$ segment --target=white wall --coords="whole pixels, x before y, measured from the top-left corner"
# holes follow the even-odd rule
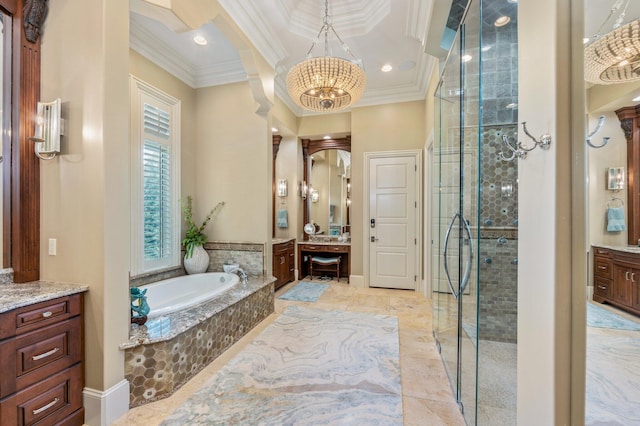
[[[129,172],[128,27],[129,17],[127,0],[58,0],[49,4],[49,12],[42,40],[42,99],[62,98],[67,133],[62,140],[62,154],[54,160],[41,163],[40,187],[41,191],[41,279],[86,284],[91,288],[86,296],[85,323],[86,386],[99,391],[108,389],[121,381],[124,375],[124,356],[117,346],[128,338],[129,305],[128,284],[129,258]],[[57,238],[57,256],[48,256],[48,238]]]
[[[553,0],[540,0],[533,2],[520,2],[518,6],[519,94],[519,120],[527,122],[529,130],[535,136],[548,132],[553,140],[549,151],[537,149],[529,154],[525,160],[519,160],[519,205],[518,272],[518,354],[517,425],[534,425],[571,424],[571,370],[572,250],[581,250],[580,246],[572,247],[572,235],[573,215],[584,214],[582,208],[571,211],[573,185],[576,191],[583,191],[581,184],[572,181],[572,136],[584,145],[583,135],[572,135],[570,91],[571,83],[570,2],[557,2]],[[523,143],[531,144],[521,129],[518,136]],[[584,298],[581,302],[584,311]]]
[[[207,233],[210,241],[266,242],[271,240],[272,149],[271,132],[266,119],[255,113],[256,105],[248,83],[234,84],[198,89],[196,99],[196,125],[195,162],[196,180],[194,198],[194,219],[201,220],[220,200],[226,203],[213,223],[208,226]]]
[[[615,232],[606,232],[606,222],[607,205],[613,196],[619,198],[627,205],[627,189],[616,192],[607,190],[607,183],[606,176],[609,167],[624,167],[627,171],[627,143],[620,125],[620,122],[614,112],[608,112],[596,115],[589,114],[589,130],[593,131],[600,115],[605,115],[605,121],[602,128],[593,138],[592,143],[601,145],[603,136],[611,137],[609,143],[602,148],[597,149],[593,148],[588,148],[588,165],[589,227],[589,239],[590,245],[602,245],[627,246],[627,231]],[[611,205],[617,207],[622,205],[617,201]]]

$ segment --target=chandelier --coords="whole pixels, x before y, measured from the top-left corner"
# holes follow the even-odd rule
[[[613,30],[602,36],[596,34],[585,48],[584,57],[585,81],[596,84],[610,84],[628,82],[640,79],[640,18],[621,26],[630,0],[618,0],[613,6],[609,15],[601,27],[599,33],[610,19],[620,8],[624,1],[624,6],[613,26]]]
[[[325,0],[325,13],[322,26],[315,40],[307,53],[307,59],[295,65],[289,72],[286,79],[287,87],[289,93],[294,102],[304,109],[317,112],[325,112],[341,110],[357,102],[362,95],[366,84],[366,74],[356,58],[347,46],[337,34],[331,23],[328,11],[328,0]],[[332,56],[329,47],[329,34],[331,30],[346,52],[353,57],[353,61]],[[324,34],[324,57],[311,57],[314,48]]]

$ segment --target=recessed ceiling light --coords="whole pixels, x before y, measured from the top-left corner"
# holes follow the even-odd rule
[[[506,16],[501,16],[495,20],[494,24],[496,27],[500,27],[504,26],[510,22],[510,17]]]
[[[278,129],[276,127],[272,127],[272,132],[278,132]]]
[[[392,65],[388,64],[386,64],[381,67],[381,71],[387,73],[385,72],[389,72],[393,69]]]
[[[195,43],[201,46],[204,46],[208,44],[208,42],[206,38],[204,36],[200,35],[196,35],[193,39]]]
[[[331,138],[331,136],[327,135],[326,135],[322,138],[325,140],[330,140]]]
[[[640,102],[640,96],[637,96],[633,98],[632,101],[635,102]]]
[[[462,56],[461,59],[463,63],[469,62],[474,57],[470,56],[472,55],[466,54]]]

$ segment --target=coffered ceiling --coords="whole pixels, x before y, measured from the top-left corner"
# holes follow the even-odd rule
[[[451,0],[437,0],[434,8],[434,0],[329,0],[329,10],[334,28],[356,57],[362,60],[367,74],[367,87],[357,106],[362,106],[425,99],[428,76],[435,62],[425,51],[428,32],[427,24],[434,13],[443,14],[445,23]],[[131,0],[130,42],[132,48],[194,88],[243,81],[247,79],[238,52],[212,22],[196,29],[188,29],[170,10],[157,6],[158,1]],[[291,100],[286,91],[285,81],[288,70],[298,62],[304,60],[321,27],[325,6],[323,0],[218,0],[221,5],[276,72],[276,93],[298,116],[303,113]],[[352,59],[334,39],[329,45],[333,55]],[[209,41],[205,47],[193,43],[194,35],[202,35]],[[323,56],[324,44],[321,38],[313,51],[314,56]],[[387,63],[394,68],[385,74],[380,68]]]

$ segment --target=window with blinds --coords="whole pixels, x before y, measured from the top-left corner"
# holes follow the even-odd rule
[[[180,102],[155,90],[138,80],[132,80],[132,135],[135,139],[132,154],[132,170],[134,186],[132,190],[132,207],[135,211],[132,217],[132,234],[140,236],[132,242],[132,274],[136,274],[179,265],[180,243],[180,222],[178,185],[179,167],[178,123]]]

